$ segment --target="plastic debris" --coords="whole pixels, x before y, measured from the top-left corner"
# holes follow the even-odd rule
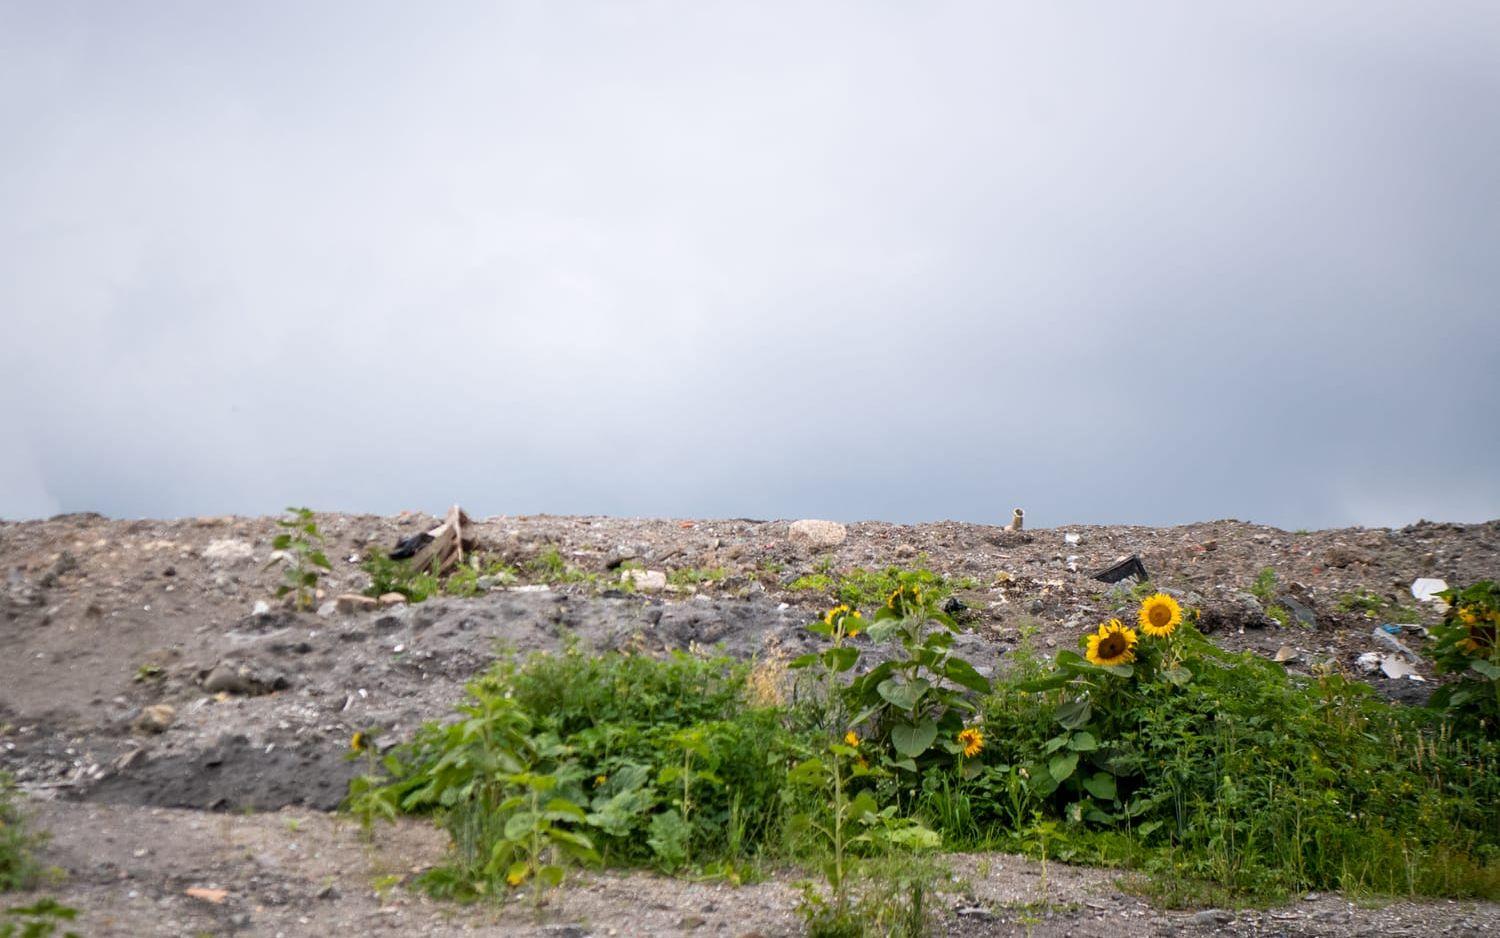
[[[1080,543],[1081,535],[1077,533],[1065,533],[1064,537],[1065,541],[1069,545],[1076,545]]]
[[[1290,646],[1284,645],[1278,649],[1273,658],[1274,661],[1280,663],[1295,662],[1299,657],[1299,653]]]
[[[1149,575],[1138,555],[1133,554],[1128,557],[1121,559],[1111,566],[1092,575],[1092,578],[1107,583],[1116,583],[1128,578],[1134,577],[1143,582],[1149,580]]]
[[[1386,656],[1381,661],[1380,669],[1386,677],[1394,679],[1406,678],[1418,681],[1424,680],[1410,664],[1394,656]]]
[[[1385,646],[1402,654],[1414,662],[1421,662],[1421,657],[1393,635],[1381,627],[1377,627],[1371,632],[1377,641]]]
[[[1356,666],[1365,673],[1372,673],[1381,668],[1382,656],[1375,652],[1365,652],[1356,658]]]
[[[1447,590],[1448,586],[1445,580],[1438,578],[1418,578],[1411,584],[1411,592],[1414,598],[1422,602],[1431,602],[1437,600],[1437,593]]]

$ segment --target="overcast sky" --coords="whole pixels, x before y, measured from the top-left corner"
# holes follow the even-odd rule
[[[461,503],[472,513],[1003,521],[1020,504],[1033,525],[1247,519],[1293,528],[1500,517],[1500,3],[1015,3],[372,3],[0,0],[0,517],[94,510],[121,517],[274,512],[288,504],[383,513]]]

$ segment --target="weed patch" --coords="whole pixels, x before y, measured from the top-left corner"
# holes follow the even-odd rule
[[[941,610],[951,585],[929,571],[817,572],[848,598],[807,627],[820,645],[801,658],[745,664],[719,657],[592,654],[578,648],[501,664],[471,684],[456,720],[427,726],[355,782],[348,805],[367,818],[430,812],[453,837],[450,862],[422,879],[428,890],[454,896],[526,894],[536,904],[575,865],[649,866],[673,874],[744,880],[773,863],[817,871],[798,906],[812,935],[922,934],[926,930],[943,849],[1004,848],[1052,861],[1103,863],[1138,871],[1133,889],[1164,902],[1264,903],[1310,889],[1342,889],[1358,894],[1500,898],[1500,750],[1493,715],[1500,706],[1500,665],[1494,643],[1500,596],[1491,583],[1452,593],[1450,621],[1437,633],[1440,664],[1461,678],[1435,708],[1399,708],[1333,670],[1302,679],[1257,656],[1222,652],[1196,632],[1193,613],[1165,594],[1142,592],[1133,618],[1102,623],[1049,661],[1031,649],[1028,628],[1008,667],[992,678],[953,650],[958,625]],[[885,650],[868,669],[860,661],[877,644]]]

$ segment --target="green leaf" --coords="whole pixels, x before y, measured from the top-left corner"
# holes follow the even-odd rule
[[[1113,776],[1103,772],[1097,772],[1082,781],[1083,786],[1091,795],[1102,800],[1110,801],[1116,798],[1117,794],[1116,780]]]
[[[1164,670],[1161,674],[1167,681],[1176,686],[1180,687],[1185,686],[1192,680],[1193,674],[1186,668],[1180,666]]]
[[[554,798],[547,803],[546,808],[547,814],[554,819],[571,819],[577,821],[585,821],[586,814],[579,806],[564,798]]]
[[[561,883],[564,877],[564,871],[562,867],[555,865],[548,865],[540,868],[537,872],[537,878],[549,887],[555,888]]]
[[[798,669],[810,667],[815,664],[820,660],[820,656],[816,653],[810,653],[799,656],[788,663],[788,669]]]
[[[1065,729],[1076,729],[1087,724],[1092,717],[1092,709],[1090,701],[1086,698],[1078,698],[1060,705],[1054,715],[1055,721]]]
[[[1488,661],[1475,659],[1470,664],[1471,668],[1482,675],[1492,680],[1500,679],[1500,667]]]
[[[1134,673],[1134,667],[1130,664],[1119,664],[1121,665],[1103,666],[1099,669],[1121,677],[1131,677]]]
[[[859,649],[849,646],[828,648],[822,655],[823,664],[831,671],[838,673],[845,672],[854,666],[860,654]]]
[[[1050,754],[1059,750],[1068,744],[1070,738],[1066,733],[1049,739],[1044,746],[1044,752]]]
[[[949,658],[945,668],[945,676],[950,680],[962,686],[979,693],[989,693],[991,689],[991,683],[968,662],[960,658]]]
[[[810,758],[796,765],[788,774],[788,781],[794,784],[807,785],[821,785],[823,781],[824,769],[823,763],[818,758]]]
[[[1052,758],[1048,764],[1048,773],[1059,784],[1072,776],[1076,769],[1079,756],[1075,753],[1069,752]]]
[[[1077,752],[1090,752],[1098,749],[1098,742],[1091,732],[1085,731],[1079,731],[1072,735],[1068,742],[1069,748]]]
[[[1054,674],[1054,675],[1016,684],[1016,689],[1023,692],[1034,693],[1060,688],[1074,679],[1070,674]]]
[[[898,682],[896,678],[888,678],[877,685],[877,691],[881,697],[900,710],[913,711],[930,685],[926,680],[919,678],[907,683]]]
[[[507,819],[504,829],[504,836],[506,840],[516,841],[520,840],[532,831],[537,818],[531,811],[521,811]]]
[[[280,534],[273,539],[272,546],[274,550],[284,550],[290,547],[292,537],[288,534]]]
[[[323,551],[313,551],[308,556],[308,561],[314,565],[326,569],[332,569],[331,564]]]
[[[1139,837],[1144,838],[1148,836],[1162,825],[1162,820],[1152,820],[1139,825],[1136,829],[1136,833]]]
[[[930,719],[926,719],[915,725],[900,723],[892,728],[890,737],[893,747],[903,756],[914,758],[927,751],[935,740],[937,732],[936,723]]]

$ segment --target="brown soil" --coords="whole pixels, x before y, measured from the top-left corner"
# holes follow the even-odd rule
[[[1356,673],[1360,653],[1389,651],[1371,632],[1385,618],[1435,619],[1408,591],[1414,577],[1435,575],[1455,584],[1496,575],[1500,522],[1292,533],[1230,521],[1163,529],[1088,526],[1014,533],[972,524],[851,524],[846,542],[823,552],[793,545],[785,522],[679,521],[544,517],[488,519],[477,526],[488,552],[523,564],[551,545],[573,565],[613,583],[612,565],[630,557],[655,570],[726,567],[728,578],[693,592],[627,596],[589,582],[345,615],[251,610],[272,594],[281,573],[263,569],[276,528],[273,519],[114,520],[80,515],[0,525],[0,640],[0,770],[16,775],[53,840],[43,856],[68,874],[50,893],[83,910],[82,933],[127,935],[397,933],[794,935],[795,888],[787,875],[746,887],[677,881],[640,873],[579,875],[537,925],[525,907],[458,907],[375,885],[438,861],[443,837],[417,822],[380,830],[372,846],[332,813],[354,768],[344,757],[351,732],[378,726],[389,742],[450,711],[465,681],[501,654],[553,647],[572,637],[598,648],[659,649],[720,645],[738,656],[803,647],[802,626],[826,598],[785,588],[798,576],[821,569],[918,564],[978,583],[960,592],[974,631],[962,639],[969,659],[991,668],[1033,627],[1041,650],[1072,647],[1082,629],[1131,605],[1128,596],[1087,576],[1129,554],[1138,555],[1157,584],[1200,608],[1216,642],[1270,656],[1286,646],[1294,669],[1328,661]],[[1232,932],[1301,935],[1496,933],[1500,908],[1490,903],[1398,903],[1370,909],[1332,895],[1260,912],[1162,911],[1119,893],[1117,872],[1050,865],[1044,885],[1037,863],[994,854],[952,859],[962,883],[946,901],[943,928],[950,934],[1104,935]],[[319,516],[336,570],[324,580],[328,596],[365,587],[357,555],[436,524],[432,517]],[[1310,620],[1279,626],[1246,590],[1266,566],[1277,571],[1277,602]],[[1420,700],[1436,677],[1422,664],[1424,682],[1367,678],[1390,697]],[[1374,618],[1340,605],[1355,590],[1369,590],[1391,604]],[[174,708],[164,733],[145,732],[139,724],[160,703]],[[216,695],[202,685],[216,668],[239,683]],[[190,886],[227,889],[222,905],[188,896]],[[1420,632],[1407,629],[1401,640],[1419,646]]]

